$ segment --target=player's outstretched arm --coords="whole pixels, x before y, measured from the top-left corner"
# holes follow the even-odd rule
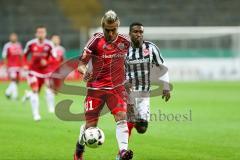
[[[78,68],[78,71],[83,74],[83,78],[85,82],[86,80],[86,82],[91,80],[92,78],[92,73],[91,72],[87,72],[87,68],[85,64],[84,63],[80,61]]]
[[[87,52],[85,50],[80,58],[79,64],[78,67],[78,71],[83,74],[83,78],[85,82],[90,81],[94,78],[93,77],[92,71],[89,71],[87,67],[87,65],[90,59],[89,54],[85,53]]]

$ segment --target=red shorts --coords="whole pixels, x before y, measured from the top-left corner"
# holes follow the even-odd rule
[[[112,114],[115,114],[119,112],[126,112],[127,110],[127,106],[126,102],[127,98],[127,94],[124,86],[120,86],[110,90],[95,90],[89,89],[85,100],[85,115],[86,121],[94,121],[98,120],[98,118],[105,104],[107,104],[108,109],[110,110]]]
[[[48,86],[48,78],[43,78],[35,76],[31,74],[29,74],[27,78],[27,81],[29,85],[33,91],[38,91],[39,93],[43,84],[47,84]]]

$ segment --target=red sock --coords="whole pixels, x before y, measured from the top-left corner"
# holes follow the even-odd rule
[[[130,138],[132,130],[134,126],[134,123],[132,122],[127,122],[128,128],[129,138]]]

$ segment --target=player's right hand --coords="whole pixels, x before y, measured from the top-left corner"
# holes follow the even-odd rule
[[[87,72],[83,75],[83,79],[85,82],[89,82],[93,80],[93,73],[91,72]]]

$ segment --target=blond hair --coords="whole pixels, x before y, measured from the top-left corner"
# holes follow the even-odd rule
[[[106,12],[102,18],[101,22],[101,26],[103,27],[105,23],[110,24],[117,22],[119,27],[120,23],[120,20],[116,13],[112,10],[110,10]]]

